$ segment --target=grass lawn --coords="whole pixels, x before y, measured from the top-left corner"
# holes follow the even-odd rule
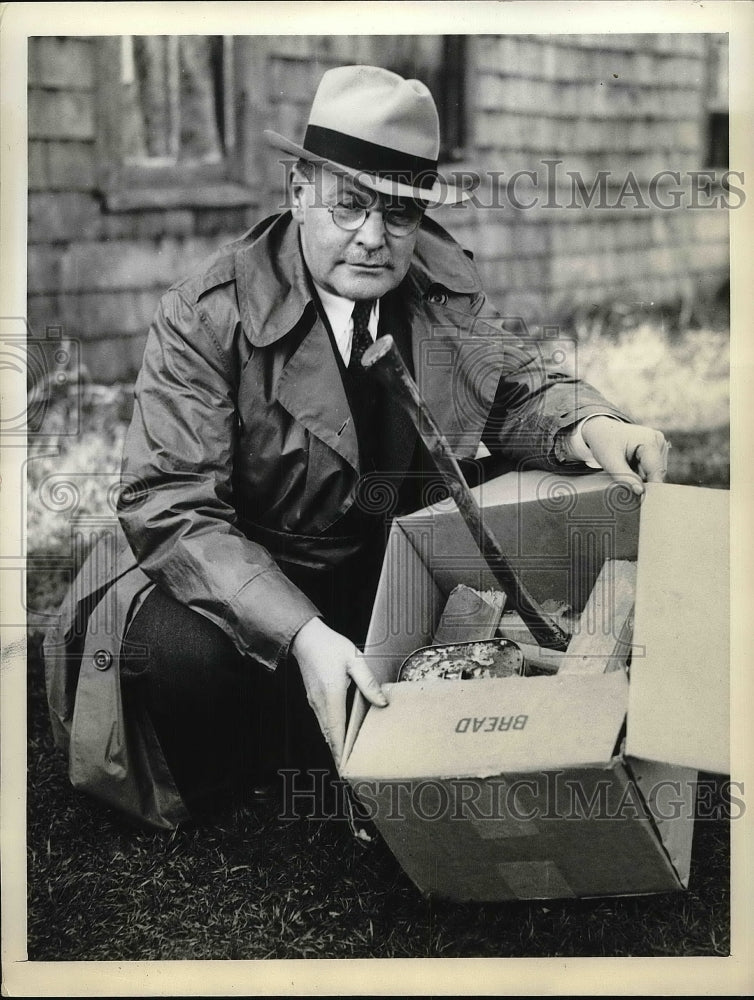
[[[28,662],[28,954],[31,961],[185,959],[727,955],[729,951],[729,825],[723,818],[701,820],[696,824],[689,891],[655,896],[519,903],[459,905],[423,899],[381,841],[364,852],[353,841],[344,822],[278,819],[279,801],[257,801],[242,792],[219,804],[213,815],[170,834],[136,829],[113,811],[71,790],[63,757],[53,746],[46,710],[38,617],[32,614]],[[38,560],[65,557],[71,527],[52,501],[38,502],[60,469],[79,484],[78,516],[101,513],[117,464],[129,404],[127,391],[91,389],[83,398],[81,432],[73,439],[60,438],[63,457],[38,451],[31,464],[30,555]],[[687,379],[683,422],[659,422],[672,441],[669,481],[728,488],[728,429],[719,418],[719,374],[712,380],[708,367]],[[65,585],[67,571],[40,563],[29,574],[29,607],[40,614],[54,607]],[[44,432],[52,444],[68,418],[63,404],[50,409]],[[695,380],[710,397],[690,407],[688,385]],[[722,786],[711,776],[702,776],[711,784],[713,805],[723,806]],[[605,360],[602,369],[607,381],[621,382]],[[647,398],[661,405],[651,385],[641,386]],[[719,365],[719,353],[707,351],[709,365]],[[705,405],[709,421],[692,420]],[[653,362],[662,373],[666,356]],[[644,413],[640,399],[631,412]]]
[[[279,802],[256,803],[239,796],[223,804],[211,818],[169,834],[136,830],[112,811],[70,790],[64,761],[51,743],[38,660],[31,658],[29,679],[28,944],[30,960],[87,960],[200,959],[727,955],[729,950],[728,825],[722,820],[697,822],[689,891],[644,897],[464,905],[425,900],[381,841],[366,853],[354,843],[344,822],[278,821]]]

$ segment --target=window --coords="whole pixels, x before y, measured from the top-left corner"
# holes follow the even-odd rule
[[[232,39],[227,37],[167,36],[123,36],[121,40],[121,75],[123,106],[123,147],[125,163],[150,167],[173,166],[181,163],[220,163],[234,142],[232,95]]]
[[[125,36],[101,39],[101,123],[100,152],[103,163],[102,185],[107,209],[114,211],[153,208],[250,205],[250,193],[239,174],[240,154],[237,148],[235,41],[231,36]]]

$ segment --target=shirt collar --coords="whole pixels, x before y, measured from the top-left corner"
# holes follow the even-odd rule
[[[327,317],[337,345],[344,362],[348,364],[350,357],[353,330],[352,325],[352,314],[355,302],[346,298],[334,294],[326,290],[312,279],[315,288]],[[380,300],[376,299],[373,304],[368,323],[370,334],[373,340],[376,338],[379,320],[379,308]]]
[[[313,281],[316,290],[334,333],[348,328],[351,318],[355,302],[327,291],[317,282]]]

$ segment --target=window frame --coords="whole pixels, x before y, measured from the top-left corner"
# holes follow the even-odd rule
[[[703,96],[702,147],[704,168],[717,171],[727,171],[730,167],[730,138],[729,77],[730,61],[729,34],[726,32],[706,34],[704,91]],[[715,116],[720,124],[722,119],[727,120],[728,143],[723,162],[714,163],[713,149],[715,145],[713,141],[715,129]],[[719,70],[722,48],[725,48],[725,93],[720,88]]]
[[[230,128],[235,140],[221,161],[212,163],[193,162],[152,165],[128,161],[125,155],[122,127],[123,96],[121,68],[122,35],[98,38],[96,65],[98,87],[97,130],[98,186],[102,195],[104,208],[109,212],[181,208],[224,208],[252,206],[258,203],[258,185],[245,176],[247,164],[240,140],[245,133],[243,101],[238,100],[242,90],[237,36],[227,36],[233,41],[231,67],[224,66],[226,129]]]

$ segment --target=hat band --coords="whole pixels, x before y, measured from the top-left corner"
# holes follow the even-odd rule
[[[385,179],[414,186],[423,191],[431,190],[437,178],[436,161],[380,145],[324,127],[309,124],[307,128],[303,147],[309,152],[353,169],[360,170]]]

